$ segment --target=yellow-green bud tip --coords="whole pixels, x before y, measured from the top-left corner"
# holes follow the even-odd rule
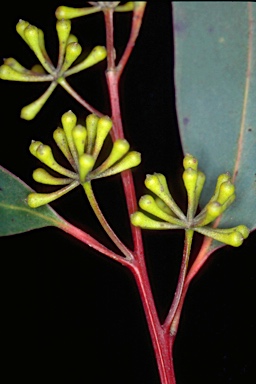
[[[248,237],[250,233],[249,229],[244,225],[240,225],[236,227],[236,229],[239,233],[240,232],[244,239],[248,238]]]
[[[34,141],[33,139],[29,147],[30,152],[33,156],[37,156],[36,153],[39,146],[43,144],[39,141]]]
[[[235,187],[234,186],[230,180],[223,182],[220,186],[219,190],[219,194],[217,200],[220,204],[224,204],[233,194],[234,196],[235,191]]]
[[[94,57],[96,62],[100,61],[106,58],[107,54],[107,51],[105,47],[103,46],[97,46],[94,48],[93,49],[91,53]]]
[[[136,212],[132,214],[130,218],[131,218],[131,222],[134,226],[138,227],[143,226],[143,224],[145,221],[145,215],[141,212]]]
[[[79,157],[79,171],[80,179],[81,183],[85,182],[86,177],[93,167],[95,162],[94,158],[90,155],[86,154],[84,154]]]
[[[112,127],[112,121],[108,116],[105,116],[101,117],[98,121],[97,131],[98,130],[100,130],[109,132]]]
[[[195,158],[190,154],[186,154],[186,156],[185,156],[183,161],[183,165],[185,169],[185,170],[189,168],[191,168],[196,171],[198,166],[198,160]]]
[[[32,208],[37,208],[43,205],[47,204],[52,201],[56,199],[58,197],[54,198],[53,198],[51,194],[32,193],[30,193],[27,197],[27,204]]]
[[[238,247],[242,245],[244,239],[242,235],[239,231],[235,231],[229,235],[229,238],[227,242],[228,244],[234,247]]]
[[[220,203],[216,202],[212,202],[210,203],[209,203],[207,207],[207,211],[210,215],[211,216],[217,218],[222,212],[222,208]]]
[[[69,111],[63,114],[61,119],[64,130],[66,133],[67,131],[69,132],[75,127],[77,120],[77,118],[75,114],[70,110]]]

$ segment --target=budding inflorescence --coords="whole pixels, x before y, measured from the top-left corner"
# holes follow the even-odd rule
[[[221,242],[234,246],[240,246],[245,238],[249,236],[249,229],[243,225],[239,225],[235,227],[226,229],[214,228],[208,225],[212,223],[231,205],[235,198],[235,188],[229,173],[222,174],[218,177],[214,193],[209,201],[199,214],[196,214],[201,193],[204,185],[205,179],[205,174],[198,169],[198,160],[188,153],[184,159],[183,163],[184,167],[183,180],[187,193],[188,203],[187,214],[185,215],[173,199],[169,190],[165,176],[159,173],[151,175],[147,175],[145,182],[146,187],[154,194],[154,197],[150,195],[143,195],[139,201],[139,206],[145,213],[138,211],[131,215],[131,221],[133,225],[147,229],[190,229]]]
[[[102,46],[96,46],[84,60],[70,68],[77,58],[81,55],[82,49],[75,36],[71,34],[71,21],[62,19],[57,21],[56,26],[59,43],[59,54],[56,68],[49,57],[45,48],[44,35],[42,30],[28,23],[27,21],[21,20],[17,24],[16,29],[19,34],[35,54],[41,65],[36,65],[29,70],[24,67],[17,61],[13,58],[4,59],[4,63],[0,68],[0,78],[4,80],[27,82],[50,82],[50,85],[41,97],[23,108],[21,112],[21,117],[27,120],[33,119],[41,109],[59,83],[65,89],[67,89],[67,83],[65,78],[71,75],[79,72],[105,59],[107,55],[106,48]]]
[[[33,173],[34,180],[40,183],[51,185],[65,185],[62,189],[52,193],[32,193],[28,195],[27,202],[30,207],[35,208],[53,201],[62,196],[79,185],[84,185],[92,180],[114,175],[128,169],[136,166],[140,163],[141,159],[140,153],[133,151],[129,151],[130,147],[128,142],[124,139],[117,139],[113,144],[111,152],[105,160],[98,166],[94,169],[97,160],[106,138],[112,127],[112,121],[108,116],[98,117],[93,114],[88,115],[86,119],[86,126],[77,123],[77,119],[75,115],[72,111],[68,111],[62,117],[62,122],[63,128],[58,128],[54,131],[53,136],[55,142],[72,167],[72,171],[61,166],[55,159],[50,147],[38,141],[32,141],[29,149],[32,155],[33,155],[49,168],[61,175],[61,177],[55,177],[42,168],[36,169]]]

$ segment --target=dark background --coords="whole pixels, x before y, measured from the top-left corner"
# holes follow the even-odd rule
[[[17,379],[35,383],[48,381],[78,383],[159,384],[158,374],[140,299],[132,275],[122,267],[54,228],[47,228],[0,239],[2,268],[2,340],[3,370],[11,382]],[[185,304],[178,336],[176,340],[174,358],[178,384],[216,384],[233,383],[248,384],[255,381],[255,356],[251,355],[255,344],[255,250],[255,232],[239,249],[227,247],[215,253],[192,283]],[[182,169],[182,151],[178,133],[174,100],[172,30],[170,1],[148,3],[140,36],[121,81],[121,90],[123,119],[126,136],[134,149],[141,151],[143,163],[134,173],[138,197],[145,192],[143,185],[145,174],[157,171],[167,175],[171,191],[181,206],[185,207],[185,195],[180,180]],[[0,163],[35,189],[40,190],[30,175],[37,164],[27,150],[32,139],[49,143],[63,113],[71,109],[83,120],[88,113],[59,86],[35,119],[30,122],[19,119],[20,109],[40,96],[48,84],[31,84],[1,81],[1,140]],[[34,55],[15,31],[15,25],[21,17],[44,30],[47,50],[56,62],[57,46],[54,11],[62,3],[54,0],[34,3],[27,0],[14,5],[10,2],[2,6],[0,57],[14,57],[27,68],[38,62]],[[175,289],[183,245],[183,233],[173,232],[144,232],[145,245],[148,267],[154,293],[161,318],[165,316]],[[120,183],[118,177],[95,182],[95,190],[104,211],[111,224],[126,244],[130,245],[131,241],[124,202],[120,198]],[[53,204],[54,208],[69,221],[84,229],[111,248],[110,243],[94,218],[81,190],[78,189]],[[104,76],[105,62],[68,79],[71,85],[93,105],[106,114],[110,113]],[[75,19],[72,24],[72,32],[78,36],[80,44],[87,51],[95,46],[105,44],[104,27],[102,14],[94,14],[85,18]],[[119,58],[128,36],[131,13],[115,16],[117,53]],[[64,4],[80,7],[85,5],[85,1],[71,1]],[[200,246],[201,238],[197,237],[193,252]]]

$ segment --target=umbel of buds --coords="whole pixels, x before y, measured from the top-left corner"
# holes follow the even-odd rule
[[[76,37],[71,34],[71,24],[70,20],[58,20],[56,26],[59,43],[59,54],[56,68],[49,57],[45,48],[44,35],[42,30],[30,24],[26,21],[20,20],[16,27],[17,31],[36,56],[40,63],[36,65],[30,70],[24,67],[13,58],[5,59],[4,63],[0,68],[0,78],[4,80],[27,82],[50,82],[50,85],[41,97],[23,108],[21,112],[21,117],[27,120],[33,119],[41,109],[59,83],[64,89],[68,90],[68,85],[65,79],[69,76],[92,66],[106,58],[107,53],[105,47],[97,46],[92,50],[86,58],[77,64],[70,68],[82,52],[82,48],[78,42]]]
[[[249,236],[249,229],[244,225],[239,225],[235,227],[226,229],[214,228],[208,225],[212,223],[231,205],[235,198],[235,188],[229,173],[222,174],[218,177],[214,193],[210,200],[197,216],[196,213],[200,197],[205,181],[205,175],[198,168],[198,160],[188,153],[184,159],[183,163],[184,167],[183,180],[187,193],[188,203],[187,214],[185,215],[175,202],[170,193],[165,176],[159,173],[151,175],[147,175],[145,182],[146,186],[154,195],[143,195],[139,201],[139,206],[145,213],[138,211],[131,215],[132,225],[147,229],[190,229],[223,243],[234,246],[240,246],[245,238]]]
[[[35,208],[53,201],[62,196],[79,185],[84,186],[93,180],[113,175],[136,166],[141,162],[141,158],[140,153],[133,151],[129,151],[130,147],[128,142],[124,139],[117,139],[113,144],[111,152],[105,160],[95,168],[95,164],[108,134],[112,127],[112,121],[107,115],[100,118],[93,114],[88,115],[86,119],[86,127],[77,123],[77,119],[75,115],[72,111],[68,111],[62,117],[62,122],[63,128],[58,128],[54,131],[53,136],[55,142],[72,167],[72,170],[63,167],[56,161],[50,147],[38,141],[32,141],[29,149],[32,154],[50,169],[60,174],[62,177],[56,177],[52,175],[46,170],[42,168],[36,169],[33,173],[34,180],[40,183],[51,185],[60,185],[65,187],[51,193],[30,193],[27,198],[27,202],[30,207]]]

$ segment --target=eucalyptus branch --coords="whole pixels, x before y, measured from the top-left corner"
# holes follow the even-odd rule
[[[57,66],[55,67],[46,50],[43,31],[24,20],[19,20],[16,26],[17,32],[34,54],[39,63],[28,70],[12,57],[5,59],[0,69],[0,79],[23,82],[50,82],[49,86],[39,98],[22,108],[20,117],[31,121],[40,111],[57,86],[59,85],[82,106],[89,112],[84,125],[78,123],[78,117],[70,110],[61,116],[62,127],[58,127],[53,133],[53,140],[69,164],[67,168],[55,159],[55,150],[40,141],[32,141],[29,147],[30,153],[47,168],[35,168],[32,177],[36,182],[50,186],[50,193],[36,192],[21,183],[18,178],[13,182],[8,172],[1,171],[0,199],[6,200],[0,205],[10,228],[8,234],[24,232],[23,224],[27,230],[54,225],[95,250],[126,267],[133,275],[139,292],[147,323],[158,368],[161,384],[176,384],[173,360],[173,348],[178,329],[183,306],[190,283],[214,250],[218,248],[212,240],[238,248],[249,235],[249,228],[242,224],[226,228],[219,228],[220,219],[236,198],[234,182],[241,162],[247,123],[250,116],[248,104],[249,92],[252,88],[250,75],[253,71],[253,8],[250,2],[248,6],[248,33],[247,72],[237,158],[233,177],[227,172],[219,175],[213,194],[198,214],[198,206],[206,175],[198,169],[198,160],[187,152],[183,160],[184,171],[182,177],[187,196],[187,213],[178,206],[170,192],[166,176],[160,173],[147,175],[144,183],[149,192],[137,201],[133,175],[130,169],[137,166],[141,163],[141,153],[130,149],[130,145],[126,139],[122,119],[119,88],[120,80],[132,52],[140,31],[147,1],[121,3],[117,2],[89,2],[91,7],[76,8],[65,6],[58,6],[56,28],[59,45]],[[141,229],[150,230],[185,230],[183,253],[178,280],[173,300],[163,324],[160,320],[150,283],[144,251]],[[133,244],[132,250],[128,248],[110,225],[103,213],[91,185],[99,179],[119,174],[122,180],[122,191],[130,221]],[[82,187],[92,209],[102,228],[115,246],[113,251],[84,231],[72,225],[62,218],[47,205],[76,188]],[[97,64],[104,59],[108,62],[105,74],[110,104],[110,117],[104,115],[85,100],[71,87],[66,78]],[[106,48],[97,44],[86,57],[76,61],[83,51],[78,39],[71,32],[71,19],[92,14],[103,11],[104,16],[106,39]],[[116,49],[114,37],[114,16],[116,12],[129,12],[133,12],[129,37],[118,63],[116,57]],[[194,233],[195,231],[205,237],[199,252],[189,271],[188,267]],[[189,28],[180,17],[175,26],[183,47],[185,34]],[[105,160],[101,162],[100,152],[104,157],[104,150],[109,134],[113,140]],[[192,118],[187,113],[181,121],[185,127]],[[230,43],[225,36],[218,39],[218,44],[226,42]],[[212,27],[208,26],[209,35],[212,31]],[[17,220],[12,212],[17,212]],[[246,46],[246,39],[241,45]]]

